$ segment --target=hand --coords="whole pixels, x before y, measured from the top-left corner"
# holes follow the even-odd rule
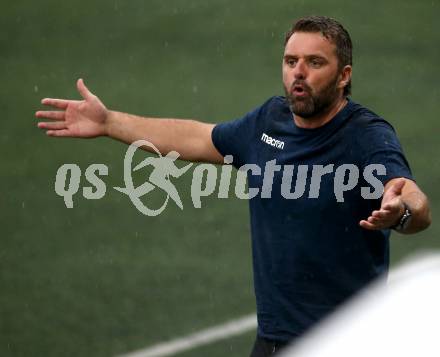
[[[93,95],[86,87],[82,79],[77,80],[77,88],[84,101],[46,98],[42,100],[42,104],[62,110],[37,111],[35,115],[39,118],[43,118],[53,120],[49,122],[39,122],[37,127],[47,130],[46,134],[50,136],[61,137],[73,137],[90,138],[105,135],[107,135],[106,123],[109,113],[107,109],[97,96]]]
[[[386,229],[392,227],[397,223],[404,213],[405,207],[401,197],[403,188],[405,184],[405,179],[398,179],[388,187],[387,187],[383,196],[380,209],[373,211],[367,220],[361,220],[359,223],[362,228],[373,230]]]

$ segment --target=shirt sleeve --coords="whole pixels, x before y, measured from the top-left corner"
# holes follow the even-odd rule
[[[212,140],[216,148],[223,156],[232,155],[233,159],[232,163],[234,167],[238,168],[248,162],[252,141],[262,106],[248,113],[242,118],[218,124],[214,128],[212,132]]]
[[[364,167],[373,164],[380,164],[385,166],[386,170],[386,174],[376,176],[384,184],[394,178],[402,177],[414,180],[410,167],[406,159],[401,146],[394,129],[388,122],[380,118],[376,118],[369,121],[367,125],[364,127],[364,131],[361,136],[361,147],[363,151],[363,161]]]

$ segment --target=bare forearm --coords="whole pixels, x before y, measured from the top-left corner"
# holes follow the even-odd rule
[[[47,135],[54,137],[66,137],[93,138],[101,136],[108,136],[128,144],[141,139],[149,141],[163,154],[168,154],[171,150],[179,153],[181,159],[192,161],[203,161],[213,163],[223,163],[223,157],[214,146],[211,136],[214,125],[200,122],[194,120],[145,118],[119,112],[108,110],[101,100],[86,87],[83,80],[79,79],[76,87],[84,100],[74,100],[47,98],[42,100],[42,104],[58,110],[53,110],[36,111],[36,117],[50,120],[38,122],[38,127],[46,131]],[[152,148],[144,147],[144,149],[153,151]]]
[[[182,159],[190,161],[201,161],[218,163],[222,163],[222,158],[213,145],[211,139],[211,131],[215,125],[187,119],[157,118],[146,118],[134,115],[113,111],[109,111],[106,125],[107,129],[106,132],[108,136],[128,144],[140,139],[147,140],[157,147],[160,152],[165,154],[173,150],[178,152]]]

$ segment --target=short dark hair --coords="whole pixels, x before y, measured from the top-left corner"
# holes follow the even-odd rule
[[[336,46],[336,53],[338,60],[338,66],[340,71],[346,65],[352,65],[352,42],[348,31],[336,20],[328,17],[320,16],[309,16],[301,18],[293,24],[292,28],[286,33],[284,45],[286,45],[288,41],[294,32],[319,32]],[[343,96],[347,96],[351,94],[351,79],[348,84],[344,88]]]

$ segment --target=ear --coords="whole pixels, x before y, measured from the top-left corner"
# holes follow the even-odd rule
[[[345,65],[340,74],[340,80],[338,86],[338,88],[342,88],[341,89],[348,85],[349,81],[350,82],[352,74],[352,66],[348,65]]]

